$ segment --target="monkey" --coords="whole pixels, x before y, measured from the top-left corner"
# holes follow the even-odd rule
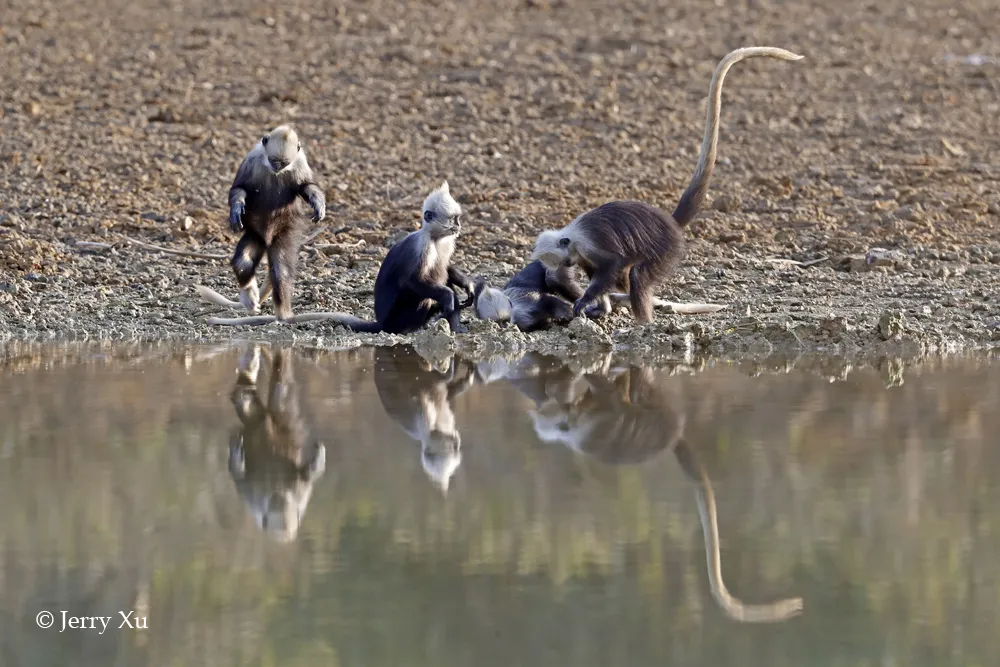
[[[292,316],[291,304],[299,249],[306,220],[301,204],[304,199],[313,211],[312,221],[317,222],[325,218],[325,194],[317,184],[298,136],[289,125],[280,125],[261,138],[240,165],[229,193],[229,225],[234,232],[244,232],[230,262],[240,288],[240,300],[250,311],[257,311],[259,300],[254,272],[262,257],[267,254],[270,281],[278,319],[287,320]]]
[[[419,441],[421,448],[421,463],[426,475],[443,492],[447,492],[452,478],[461,463],[461,436],[456,426],[451,404],[453,399],[471,388],[475,382],[475,372],[463,362],[464,372],[459,375],[455,356],[449,359],[446,374],[435,370],[411,348],[396,347],[377,347],[374,352],[374,381],[379,398],[387,414],[414,440]]]
[[[597,299],[613,289],[628,293],[633,316],[639,324],[652,321],[652,290],[679,266],[685,250],[685,242],[682,230],[698,213],[703,203],[715,164],[718,140],[722,85],[728,70],[738,61],[751,57],[769,57],[786,60],[799,60],[805,57],[777,47],[748,47],[732,51],[720,61],[710,82],[705,129],[699,158],[692,178],[671,215],[652,205],[636,201],[613,201],[589,210],[561,229],[544,231],[537,237],[531,260],[540,260],[550,268],[577,265],[584,269],[590,282],[583,295],[574,303],[573,312],[578,315]]]
[[[553,323],[566,323],[574,318],[572,304],[584,294],[569,272],[571,267],[561,266],[554,269],[546,267],[539,259],[528,264],[507,283],[502,290],[487,285],[483,279],[477,280],[473,296],[475,313],[479,319],[496,321],[504,324],[512,321],[518,329],[526,333],[547,329]],[[652,302],[654,307],[665,307],[678,314],[689,314],[715,312],[726,307],[720,304],[671,302],[653,297]],[[588,307],[586,313],[588,317],[597,318],[611,312],[612,302],[628,301],[629,295],[622,293],[612,293],[599,297],[599,302]]]
[[[423,327],[436,316],[447,320],[453,333],[467,333],[468,329],[460,321],[460,311],[473,304],[473,282],[457,267],[451,263],[457,237],[461,230],[461,207],[451,196],[448,182],[444,181],[441,186],[426,197],[422,207],[421,229],[410,233],[390,249],[380,267],[374,286],[375,321],[367,321],[346,313],[316,313],[316,319],[332,320],[357,332],[401,334],[413,333]],[[468,296],[466,301],[457,304],[453,284],[461,287]]]
[[[269,536],[281,542],[288,542],[295,538],[310,498],[314,482],[324,473],[326,464],[326,448],[321,441],[310,441],[307,425],[301,415],[290,348],[276,350],[272,359],[266,405],[258,393],[257,378],[260,367],[261,347],[255,345],[240,357],[236,382],[229,398],[241,423],[230,438],[228,467],[238,491],[253,515],[258,526]]]
[[[570,275],[570,267],[547,268],[542,262],[536,260],[529,263],[509,280],[501,290],[487,285],[483,279],[479,279],[476,283],[473,295],[475,313],[480,319],[514,323],[521,331],[528,332],[546,329],[553,322],[567,322],[573,318],[572,303],[583,295],[583,291]]]

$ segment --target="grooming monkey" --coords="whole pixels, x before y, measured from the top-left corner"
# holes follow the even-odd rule
[[[290,126],[281,125],[262,137],[241,163],[229,192],[229,225],[234,232],[243,232],[230,262],[240,290],[240,303],[252,313],[258,312],[261,297],[254,274],[262,258],[267,255],[269,271],[264,294],[273,289],[276,319],[283,321],[296,321],[291,306],[300,248],[308,221],[305,205],[312,209],[312,221],[317,222],[325,217],[325,195],[317,184],[298,136]],[[210,289],[200,286],[196,288],[203,298],[219,305],[232,305],[229,300]],[[274,321],[275,317],[251,318],[215,321],[220,324],[261,324]]]
[[[374,381],[379,398],[387,414],[414,440],[419,441],[421,448],[421,464],[428,477],[443,491],[447,491],[452,477],[461,463],[461,436],[457,429],[451,403],[454,398],[468,390],[475,382],[475,370],[467,366],[461,375],[456,374],[456,361],[453,356],[449,361],[448,373],[441,373],[434,369],[412,349],[396,347],[387,348],[379,347],[374,352]]]
[[[321,442],[310,442],[308,428],[300,413],[299,399],[292,366],[292,351],[288,349],[275,350],[268,381],[267,405],[262,401],[257,389],[257,378],[260,366],[260,346],[254,346],[240,358],[237,381],[231,394],[231,400],[241,424],[230,440],[229,470],[240,494],[251,511],[258,526],[274,539],[284,542],[294,539],[309,501],[314,481],[325,472],[326,450]]]
[[[460,321],[460,310],[471,305],[474,299],[472,281],[450,262],[461,227],[462,208],[451,196],[447,181],[425,198],[422,208],[422,220],[420,229],[409,234],[389,250],[379,269],[374,288],[375,322],[367,321],[346,313],[323,313],[321,319],[332,320],[357,332],[407,334],[419,330],[436,316],[447,319],[453,332],[464,333],[468,330]],[[458,303],[452,285],[460,286],[468,295],[466,302]]]
[[[584,294],[574,303],[573,312],[578,315],[586,310],[593,302],[613,289],[628,293],[634,317],[640,324],[652,321],[653,289],[677,268],[683,256],[685,245],[682,228],[694,218],[703,203],[716,159],[722,86],[726,74],[735,63],[749,57],[769,57],[786,60],[799,60],[804,57],[776,47],[749,47],[732,51],[720,61],[710,82],[706,125],[699,159],[691,181],[671,216],[656,207],[638,201],[616,201],[604,204],[583,214],[562,229],[545,231],[537,237],[532,259],[541,261],[550,268],[579,265],[591,280]]]

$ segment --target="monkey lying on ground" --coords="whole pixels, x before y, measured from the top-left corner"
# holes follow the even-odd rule
[[[509,281],[502,290],[487,285],[483,279],[477,281],[474,293],[474,308],[477,318],[505,323],[512,321],[522,332],[529,332],[547,329],[553,323],[566,323],[574,318],[572,304],[583,295],[583,290],[575,281],[570,273],[570,267],[547,268],[541,261],[536,260],[529,263]],[[708,313],[724,309],[724,305],[701,303],[676,303],[653,298],[653,306],[670,308],[672,312],[680,314]],[[613,303],[628,300],[628,294],[612,293],[599,297],[599,302],[588,307],[586,312],[589,317],[597,317],[610,313]]]
[[[262,258],[267,254],[269,286],[273,291],[276,319],[283,321],[293,321],[291,304],[300,248],[308,220],[302,206],[304,201],[313,210],[312,221],[321,221],[325,216],[325,195],[316,183],[304,150],[294,130],[286,125],[281,125],[262,137],[241,163],[229,192],[229,223],[232,231],[243,232],[230,262],[240,289],[240,302],[253,313],[257,313],[261,299],[254,274]],[[206,299],[220,305],[229,305],[229,301],[212,290],[199,286],[197,290]],[[221,324],[262,323],[255,321],[216,321]]]
[[[461,463],[461,437],[456,427],[451,404],[453,399],[471,387],[475,381],[475,372],[470,368],[465,368],[464,373],[456,377],[456,359],[450,358],[448,373],[444,374],[432,369],[426,361],[410,348],[397,347],[376,347],[374,354],[374,381],[378,395],[386,412],[410,437],[421,444],[421,463],[426,474],[443,491],[447,491],[452,477]]]
[[[502,290],[487,286],[484,280],[477,281],[474,292],[474,310],[480,319],[503,322],[512,321],[521,330],[527,332],[548,328],[551,322],[567,322],[573,319],[572,302],[581,297],[584,292],[570,275],[570,267],[548,268],[539,261],[533,261],[512,277]]]
[[[597,299],[614,289],[628,293],[634,317],[640,324],[652,321],[653,289],[679,265],[685,246],[682,230],[697,214],[704,200],[716,158],[723,79],[731,66],[744,58],[764,56],[787,60],[798,60],[804,57],[775,47],[750,47],[732,51],[719,62],[710,84],[706,125],[699,159],[691,181],[671,216],[656,207],[638,201],[616,201],[604,204],[581,215],[564,228],[542,232],[537,238],[532,258],[540,260],[550,268],[577,265],[583,268],[591,282],[573,307],[574,314],[581,314]]]
[[[286,349],[275,350],[270,372],[267,405],[262,401],[258,392],[257,379],[260,363],[260,346],[255,346],[240,359],[237,381],[231,394],[231,400],[241,424],[231,439],[229,457],[229,470],[240,494],[253,514],[258,526],[270,536],[284,543],[294,539],[311,495],[313,483],[325,471],[326,451],[322,442],[309,442],[308,428],[300,414],[299,400],[292,365],[292,350]]]

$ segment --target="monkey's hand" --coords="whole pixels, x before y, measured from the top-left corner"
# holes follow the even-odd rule
[[[324,203],[319,202],[313,205],[314,214],[312,218],[312,222],[318,222],[324,219],[326,214],[325,207]]]
[[[582,297],[575,301],[573,308],[573,313],[574,317],[578,317],[582,313],[583,313],[589,304],[589,300]]]
[[[466,290],[468,296],[467,299],[459,304],[459,309],[464,309],[470,307],[474,303],[475,299],[475,292],[466,288],[462,288]]]
[[[239,232],[243,230],[243,224],[242,217],[245,211],[245,203],[242,201],[236,201],[230,206],[229,222],[231,230],[235,232]]]

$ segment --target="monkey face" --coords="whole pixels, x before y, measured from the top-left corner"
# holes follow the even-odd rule
[[[432,238],[437,239],[460,234],[462,211],[460,205],[451,197],[447,180],[439,188],[428,195],[424,202],[422,209],[422,227],[429,229]]]
[[[262,136],[261,143],[265,150],[269,167],[276,173],[286,169],[301,153],[302,149],[301,144],[294,130],[286,124],[275,128],[269,134]]]

